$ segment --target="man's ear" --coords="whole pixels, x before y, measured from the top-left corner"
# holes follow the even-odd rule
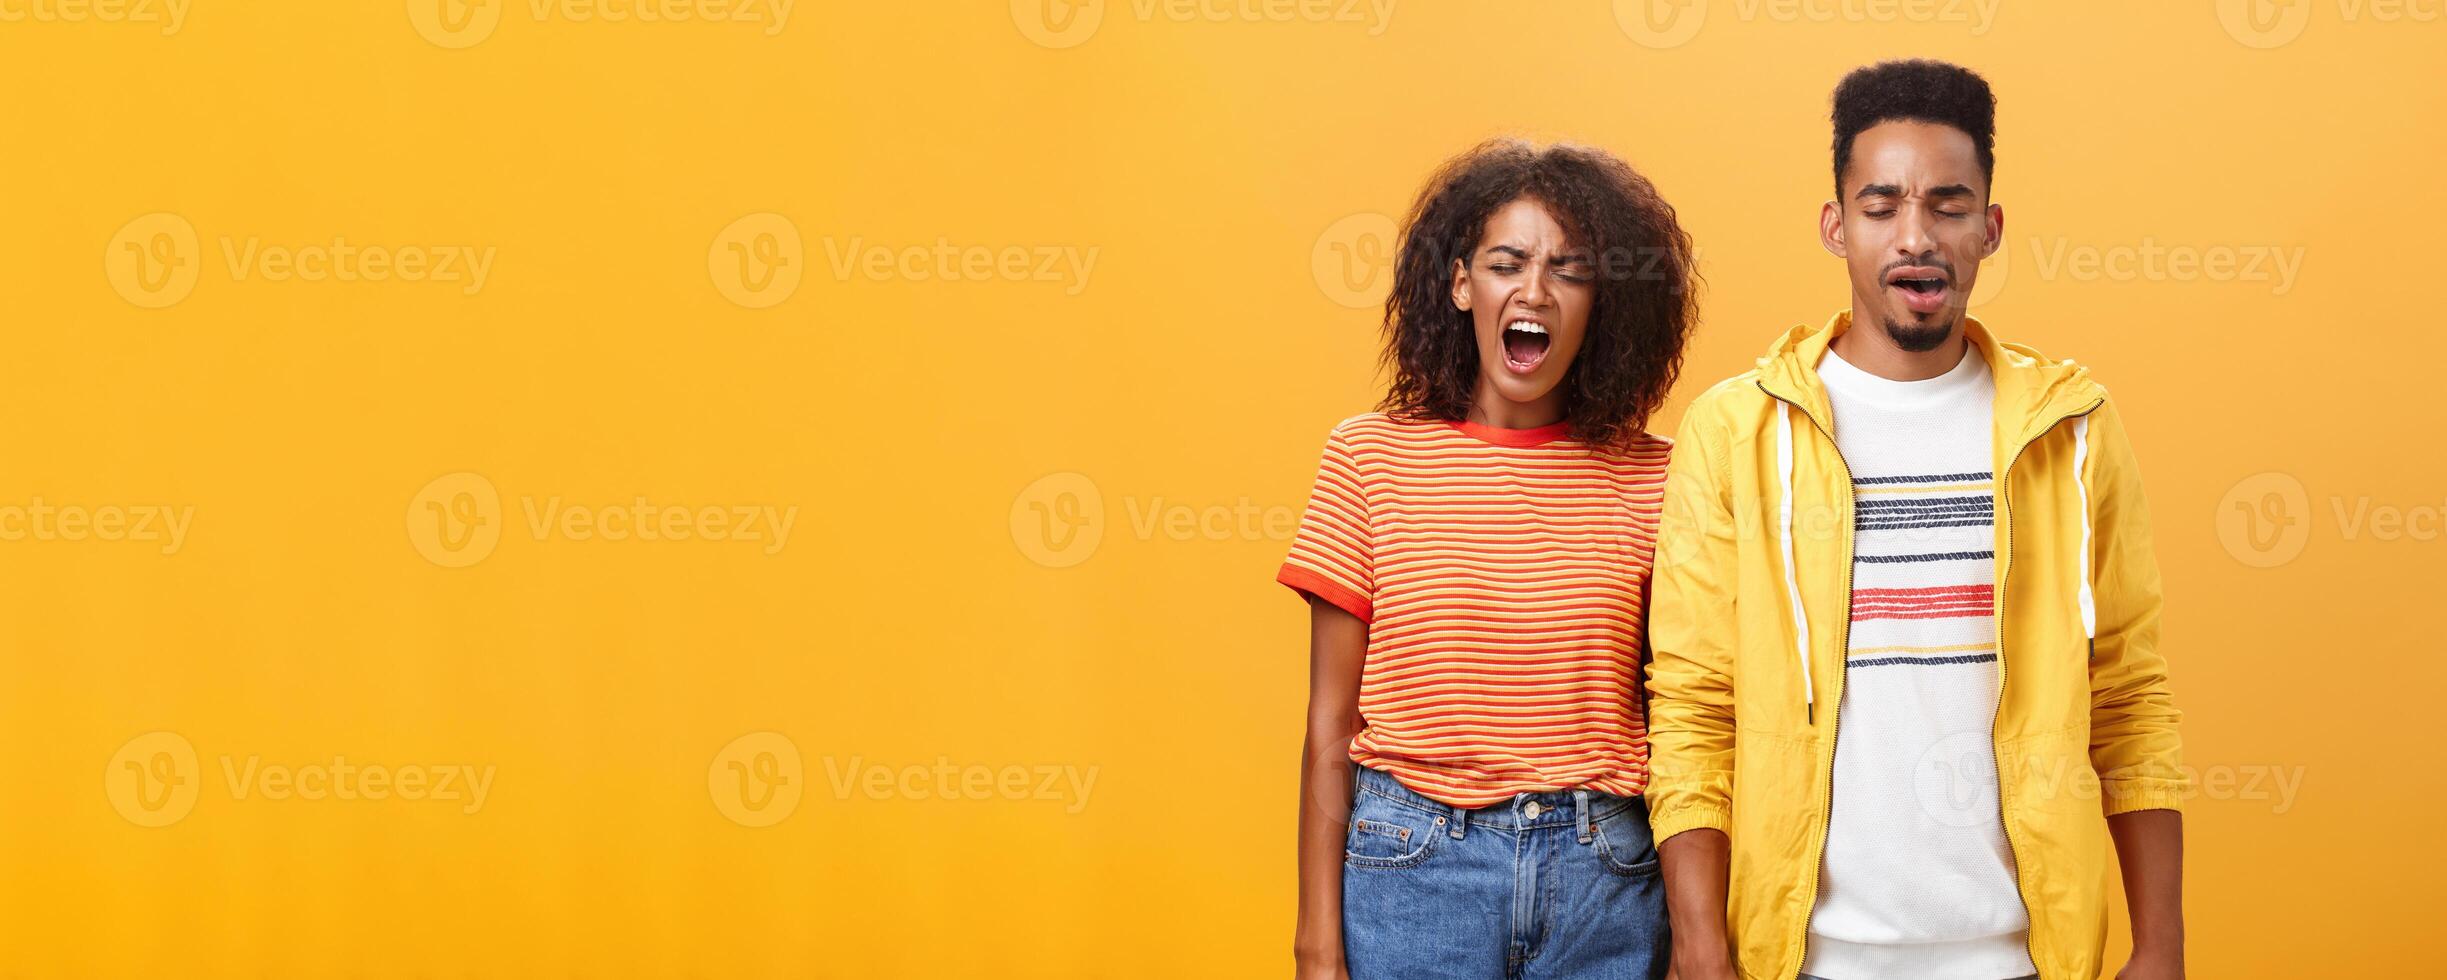
[[[1985,223],[1987,227],[1988,241],[1981,257],[1984,259],[1993,255],[2001,247],[2004,224],[2004,213],[2001,205],[1991,203],[1986,209]]]
[[[1469,292],[1467,286],[1467,265],[1464,260],[1456,259],[1453,265],[1453,274],[1451,288],[1452,301],[1457,310],[1466,311],[1470,309]]]
[[[1820,227],[1822,246],[1831,253],[1839,257],[1846,257],[1847,251],[1842,224],[1842,207],[1839,201],[1830,200],[1823,204],[1820,219]]]

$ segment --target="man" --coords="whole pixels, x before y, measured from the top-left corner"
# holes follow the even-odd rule
[[[2004,211],[1992,202],[1994,97],[1980,76],[1954,65],[1906,60],[1853,71],[1833,96],[1835,199],[1821,209],[1821,240],[1849,269],[1851,308],[1823,327],[1790,329],[1751,370],[1714,387],[1687,409],[1670,467],[1651,621],[1652,826],[1663,856],[1678,977],[1995,980],[2096,978],[2102,969],[2108,838],[2120,857],[2135,941],[2125,980],[2181,977],[2179,741],[2158,644],[2159,582],[2137,470],[2116,404],[2084,368],[1999,341],[1964,311],[1981,262],[2001,241]]]

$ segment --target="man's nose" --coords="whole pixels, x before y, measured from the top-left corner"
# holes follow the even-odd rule
[[[1895,243],[1897,251],[1907,258],[1915,260],[1934,251],[1935,242],[1932,219],[1926,212],[1919,209],[1906,209],[1899,218],[1897,236]]]

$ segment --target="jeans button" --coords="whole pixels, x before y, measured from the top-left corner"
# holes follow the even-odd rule
[[[1525,804],[1524,811],[1527,818],[1534,820],[1544,811],[1540,804],[1534,801],[1531,801]]]

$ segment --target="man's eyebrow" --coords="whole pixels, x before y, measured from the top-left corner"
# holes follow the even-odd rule
[[[1924,196],[1935,199],[1973,198],[1977,196],[1974,190],[1963,184],[1950,184],[1931,188]],[[1879,197],[1902,197],[1902,189],[1896,184],[1865,184],[1855,195],[1856,199]]]

